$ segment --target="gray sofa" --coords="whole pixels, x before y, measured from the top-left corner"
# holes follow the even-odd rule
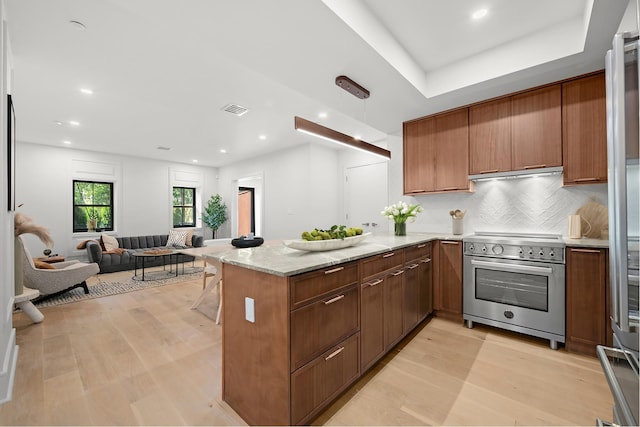
[[[89,262],[93,262],[97,263],[100,269],[100,273],[106,273],[127,270],[133,270],[135,265],[135,258],[132,254],[138,251],[145,251],[153,249],[166,249],[166,244],[168,240],[168,234],[164,235],[157,235],[126,237],[116,237],[119,247],[125,250],[121,254],[117,253],[105,253],[98,241],[87,241],[86,246]],[[167,257],[159,256],[145,261],[145,267],[162,265],[170,259]],[[192,240],[192,247],[203,247],[203,236],[193,235]],[[189,262],[194,260],[194,257],[180,254],[178,257],[178,262]],[[186,246],[182,248],[190,248]]]

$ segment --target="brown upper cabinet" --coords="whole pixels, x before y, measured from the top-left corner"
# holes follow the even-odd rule
[[[511,124],[511,98],[504,98],[470,107],[469,112],[469,175],[488,173],[503,172],[512,170]]]
[[[606,105],[606,90],[604,72],[591,76],[563,83],[562,88],[563,147],[563,156],[564,162],[563,179],[565,185],[601,183],[607,182],[607,164]]]
[[[468,115],[468,107],[438,115],[403,123],[404,194],[413,194],[435,192],[462,191],[470,191],[471,185],[468,179],[468,167],[469,163],[468,148],[469,138]]]
[[[561,108],[561,84],[554,85],[512,96],[512,160],[513,170],[523,170],[558,166],[562,166],[562,131]]]

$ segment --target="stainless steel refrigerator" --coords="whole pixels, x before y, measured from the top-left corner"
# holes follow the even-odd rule
[[[637,33],[621,33],[614,36],[612,48],[606,55],[607,113],[608,163],[609,244],[610,301],[614,348],[598,346],[597,352],[614,399],[613,422],[622,425],[638,425],[639,399],[638,357],[639,353],[638,274],[640,191],[639,156],[640,147],[639,118],[640,113],[638,92],[639,72],[638,62],[640,49]]]

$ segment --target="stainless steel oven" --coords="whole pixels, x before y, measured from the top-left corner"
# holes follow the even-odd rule
[[[477,322],[518,332],[549,339],[551,348],[557,349],[557,342],[565,343],[565,244],[557,235],[523,235],[488,233],[482,233],[464,238],[463,317],[470,328]]]

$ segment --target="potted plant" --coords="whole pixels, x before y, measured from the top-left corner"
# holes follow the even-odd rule
[[[226,206],[219,194],[214,195],[216,196],[211,196],[203,213],[201,219],[208,227],[212,229],[212,237],[215,239],[216,230],[227,220]]]

